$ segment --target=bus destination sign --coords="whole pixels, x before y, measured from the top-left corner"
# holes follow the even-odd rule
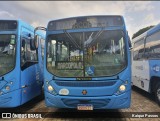
[[[5,20],[0,20],[0,29],[1,31],[6,30],[16,30],[17,28],[17,21]]]
[[[124,23],[122,17],[120,16],[97,16],[93,17],[81,17],[73,18],[65,19],[57,20],[49,22],[48,26],[48,30],[51,31],[61,30],[74,29],[91,28],[101,27],[118,26],[123,26]]]

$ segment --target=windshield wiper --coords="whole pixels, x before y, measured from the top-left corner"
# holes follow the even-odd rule
[[[84,42],[84,46],[86,46],[92,42],[93,40],[92,36],[94,32],[92,32],[87,41]]]
[[[96,35],[94,36],[96,37],[90,38],[92,37],[92,33],[89,38],[90,40],[89,48],[95,41],[96,41],[99,36],[103,33],[104,29],[103,27],[100,31],[98,31]],[[91,39],[92,39],[92,40],[91,41]]]
[[[76,47],[77,48],[81,49],[81,48],[76,42],[72,36],[65,30],[63,30],[64,32],[71,41]]]

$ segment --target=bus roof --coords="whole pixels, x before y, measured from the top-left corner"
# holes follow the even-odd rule
[[[142,34],[133,39],[132,43],[136,43],[135,42],[140,40],[141,38],[146,37],[151,35],[159,30],[160,30],[160,22],[159,24],[154,27],[153,27]]]
[[[143,33],[132,40],[132,43],[136,43],[134,42],[138,41],[144,37],[148,36],[147,35],[147,31]]]
[[[158,31],[159,29],[160,31],[160,23],[158,24],[154,27],[148,30],[147,36],[149,36]]]
[[[73,17],[73,19],[77,18],[88,17],[122,17],[123,19],[123,16],[119,15],[89,15],[87,16],[80,16],[70,17],[58,19],[52,20],[48,22],[48,23],[52,21],[56,21],[63,20],[72,19]]]

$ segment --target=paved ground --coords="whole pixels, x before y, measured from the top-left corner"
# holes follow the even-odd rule
[[[158,113],[154,113],[150,114],[150,112],[158,112],[159,117],[160,117],[160,108],[156,103],[153,96],[147,93],[146,92],[135,87],[133,87],[132,94],[132,98],[131,107],[128,109],[110,110],[105,110],[99,111],[101,110],[96,110],[92,112],[79,112],[75,110],[60,109],[54,108],[49,108],[45,107],[44,100],[43,96],[37,98],[22,106],[18,108],[12,109],[0,109],[0,112],[6,112],[10,111],[14,112],[17,111],[21,111],[25,113],[30,112],[28,113],[37,112],[45,112],[43,115],[44,118],[34,119],[17,119],[20,120],[27,120],[31,121],[35,120],[44,121],[53,121],[51,120],[58,121],[74,121],[78,120],[87,121],[99,120],[104,121],[108,119],[105,115],[109,114],[117,116],[117,115],[126,116],[126,118],[114,118],[108,120],[117,121],[128,121],[133,120],[137,121],[141,120],[156,121],[160,121],[160,118],[135,118],[128,117],[132,115],[136,116],[137,112],[141,112],[143,113],[143,115],[142,115],[139,113],[137,113],[141,116],[145,115],[145,114],[148,115],[156,116],[157,114]],[[49,118],[49,115],[53,115],[51,116],[56,118]],[[71,118],[72,115],[78,118]],[[70,117],[66,117],[64,116],[70,115]],[[15,121],[15,119],[11,119],[9,120]],[[80,117],[82,116],[83,114],[83,118],[79,118]],[[5,119],[0,119],[1,120],[7,120]],[[113,113],[116,112],[115,114]]]

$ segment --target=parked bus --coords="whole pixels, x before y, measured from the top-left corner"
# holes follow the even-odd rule
[[[0,107],[2,108],[11,107],[15,107],[19,106],[23,104],[42,93],[43,75],[43,63],[41,50],[42,50],[41,46],[37,46],[39,45],[42,39],[43,42],[45,35],[39,32],[35,33],[40,36],[36,42],[38,43],[33,43],[34,33],[34,28],[28,24],[20,20],[0,20]]]
[[[79,110],[107,109],[129,108],[131,100],[131,64],[129,46],[129,40],[125,25],[124,20],[122,16],[85,16],[83,17],[76,17],[57,20],[50,21],[46,29],[46,37],[44,63],[44,84],[45,100],[46,106],[50,107],[67,108],[76,108]],[[39,27],[37,30],[42,28]]]
[[[134,39],[133,40],[133,56],[132,71],[133,85],[134,85],[150,93],[153,93],[155,96],[158,103],[159,105],[160,103],[160,24],[158,24],[158,25],[150,29],[146,32],[139,36]]]

